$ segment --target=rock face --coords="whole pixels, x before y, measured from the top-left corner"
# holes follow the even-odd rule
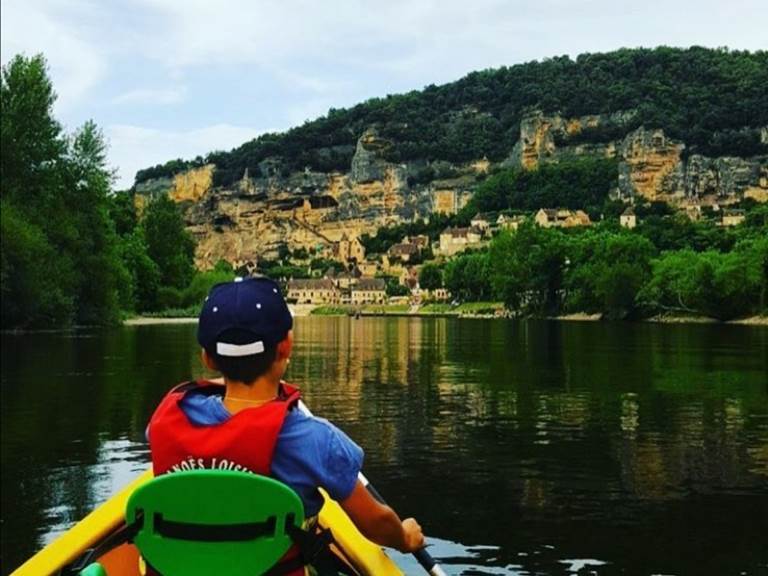
[[[207,194],[212,189],[214,165],[211,164],[179,174],[174,177],[173,185],[169,193],[170,197],[177,202],[189,201],[193,202],[197,202]]]
[[[355,153],[352,159],[349,180],[354,183],[368,183],[383,180],[390,167],[383,157],[387,149],[391,146],[390,142],[379,137],[377,131],[373,128],[369,128],[362,134],[357,143]]]
[[[330,257],[334,246],[344,236],[351,238],[374,233],[378,228],[429,216],[436,211],[436,201],[452,194],[451,212],[465,204],[477,174],[487,171],[488,161],[480,160],[464,168],[464,175],[452,180],[417,185],[410,183],[410,175],[416,168],[387,162],[383,154],[391,144],[378,136],[374,130],[367,130],[359,139],[349,173],[320,173],[307,170],[281,177],[278,160],[266,160],[260,171],[267,177],[253,179],[246,172],[237,184],[228,189],[212,189],[213,168],[208,166],[178,175],[173,179],[160,179],[143,183],[136,188],[137,203],[142,205],[159,194],[166,193],[181,205],[190,231],[197,241],[196,264],[203,269],[211,267],[221,258],[237,265],[255,263],[261,258],[274,258],[280,245],[286,245],[292,250],[304,247],[316,256]]]
[[[667,138],[662,130],[647,130],[640,128],[627,135],[616,151],[620,159],[618,188],[621,194],[625,196],[640,195],[651,201],[671,199],[681,191],[680,185],[683,180],[684,168],[680,158],[685,145]]]
[[[197,266],[211,268],[220,258],[241,266],[255,263],[261,258],[273,258],[282,244],[293,250],[304,247],[317,257],[332,255],[333,247],[345,235],[350,238],[375,233],[378,228],[426,217],[434,213],[456,214],[468,201],[478,181],[491,167],[485,158],[460,167],[443,162],[395,164],[386,161],[385,152],[395,144],[384,139],[373,129],[367,129],[358,140],[349,173],[300,171],[284,177],[280,158],[267,158],[259,164],[260,178],[251,178],[246,170],[240,182],[226,189],[213,189],[214,166],[205,166],[175,176],[143,182],[135,187],[138,209],[160,194],[167,194],[181,205],[189,228],[197,241]],[[543,162],[557,162],[567,158],[586,155],[617,158],[620,170],[615,192],[622,197],[640,196],[681,205],[709,200],[724,204],[746,197],[768,202],[768,157],[749,158],[686,156],[684,143],[669,138],[662,130],[649,130],[635,124],[633,111],[570,118],[533,112],[521,120],[520,137],[505,164],[531,169]],[[426,171],[438,176],[427,183],[420,175]],[[768,126],[760,134],[768,143]]]
[[[712,158],[699,155],[685,156],[685,144],[670,138],[660,129],[649,130],[641,126],[633,129],[634,113],[628,112],[565,119],[558,115],[547,116],[540,112],[532,112],[521,121],[521,134],[506,164],[532,169],[542,162],[555,162],[568,157],[587,155],[618,158],[619,164],[618,193],[624,197],[641,196],[652,201],[665,201],[675,204],[694,199],[716,199],[727,202],[750,196],[762,202],[768,200],[768,158],[761,156],[750,158],[728,157]],[[768,143],[768,128],[762,128],[761,139]],[[582,137],[591,131],[593,137],[584,142]],[[608,137],[602,140],[594,137],[595,132]]]
[[[583,144],[571,146],[561,144],[589,129],[617,130],[629,124],[634,119],[634,112],[621,112],[605,115],[592,115],[569,119],[565,119],[558,115],[546,115],[539,111],[535,111],[522,118],[520,128],[520,136],[506,164],[533,170],[540,162],[555,160],[565,155],[574,155],[589,154],[612,157],[615,153],[615,143]]]

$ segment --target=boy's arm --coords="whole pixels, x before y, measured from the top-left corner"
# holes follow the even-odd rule
[[[344,500],[339,503],[350,518],[365,537],[378,544],[398,549],[403,552],[414,552],[424,546],[424,537],[420,526],[412,517],[401,522],[397,514],[389,507],[378,502],[368,491],[362,483],[358,480],[351,494]]]

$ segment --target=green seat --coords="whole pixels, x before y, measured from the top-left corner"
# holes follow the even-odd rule
[[[287,529],[292,525],[300,528],[304,520],[303,504],[296,493],[287,486],[275,480],[250,473],[214,470],[194,470],[163,475],[138,488],[129,498],[126,511],[126,523],[138,527],[134,542],[147,562],[164,576],[190,576],[225,574],[229,576],[252,576],[264,573],[276,564],[293,544]]]

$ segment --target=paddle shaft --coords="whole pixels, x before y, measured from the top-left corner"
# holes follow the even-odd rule
[[[446,576],[445,573],[424,547],[412,553],[413,555],[426,572],[432,576]],[[363,474],[362,472],[358,472],[358,478],[372,496],[382,504],[386,505],[386,502],[379,492],[375,488]],[[312,413],[303,401],[299,400],[298,406],[301,411],[308,416],[312,416]]]

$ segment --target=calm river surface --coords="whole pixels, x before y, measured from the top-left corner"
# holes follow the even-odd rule
[[[431,549],[449,574],[735,574],[768,574],[768,329],[759,327],[502,321],[498,320],[299,318],[295,330],[297,343],[288,378],[302,387],[309,406],[347,431],[366,450],[365,473],[401,514],[416,516],[430,537]],[[169,386],[201,372],[192,325],[154,325],[111,330],[2,336],[2,572],[8,573],[46,542],[62,532],[146,466],[149,458],[143,432],[154,407]],[[409,575],[421,573],[415,564],[399,555]]]

